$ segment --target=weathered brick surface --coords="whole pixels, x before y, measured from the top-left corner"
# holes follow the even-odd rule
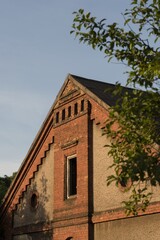
[[[6,236],[4,238],[8,240],[12,239],[12,232],[14,232],[17,236],[26,233],[45,232],[49,231],[49,233],[53,231],[53,240],[64,240],[72,236],[74,240],[93,240],[94,236],[93,225],[114,220],[126,218],[123,209],[105,209],[101,212],[94,212],[93,195],[93,130],[93,122],[100,129],[104,127],[108,113],[107,106],[99,100],[93,99],[79,89],[75,88],[70,80],[65,90],[61,90],[60,96],[49,115],[47,120],[27,156],[25,163],[20,170],[17,181],[11,189],[10,193],[7,197],[3,207],[7,210],[2,215],[2,221]],[[26,225],[20,226],[16,228],[12,231],[12,218],[11,210],[15,209],[20,197],[23,197],[23,192],[27,190],[27,185],[31,184],[31,179],[35,177],[35,172],[38,171],[38,166],[42,163],[42,159],[46,156],[46,152],[50,150],[50,144],[53,144],[53,160],[54,162],[53,179],[53,208],[53,216],[48,223],[42,222],[34,224],[34,226],[26,222]],[[67,157],[71,156],[76,154],[77,160],[77,194],[67,199],[66,190],[66,177]],[[148,214],[160,212],[160,204],[158,203],[150,206],[145,214]],[[71,116],[68,116],[68,110],[71,106]],[[62,112],[66,114],[62,118]],[[84,102],[84,106],[82,106],[83,100]],[[56,119],[58,115],[60,119]]]
[[[88,102],[89,101],[85,100],[85,108],[81,113],[80,108],[80,103],[82,98],[78,99],[76,98],[72,103],[72,105],[70,103],[65,105],[66,110],[71,105],[72,109],[72,116],[69,122],[67,118],[63,123],[60,118],[60,124],[54,125],[55,147],[55,153],[54,160],[55,158],[54,169],[54,210],[53,217],[54,239],[65,239],[70,236],[74,236],[74,239],[88,239],[88,174],[88,170],[89,166],[88,161],[88,130],[89,132],[88,125],[89,117],[88,106]],[[65,179],[66,171],[66,165],[67,157],[71,156],[76,154],[77,160],[77,195],[67,199],[65,191],[66,191],[66,183]],[[74,116],[74,105],[78,102],[78,114]],[[57,109],[61,116],[62,109],[64,109],[64,106]]]

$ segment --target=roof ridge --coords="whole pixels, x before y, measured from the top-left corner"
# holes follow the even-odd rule
[[[111,83],[110,83],[99,80],[89,78],[80,76],[79,75],[71,74],[70,74],[74,79],[75,77],[77,81],[77,77],[80,81],[81,78],[81,80],[92,81],[99,83],[102,83],[103,84],[115,86],[117,84]]]

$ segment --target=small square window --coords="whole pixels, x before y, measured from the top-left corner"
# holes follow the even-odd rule
[[[72,157],[67,158],[67,198],[69,198],[69,197],[77,194],[77,158],[74,156]]]

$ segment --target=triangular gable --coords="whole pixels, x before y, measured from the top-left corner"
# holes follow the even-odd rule
[[[81,94],[83,94],[83,93],[79,87],[77,86],[76,82],[73,82],[73,80],[70,75],[68,75],[62,87],[57,96],[55,103],[54,108],[56,108],[62,104],[66,103],[66,102],[71,100],[73,98]]]
[[[59,92],[53,104],[42,125],[31,146],[28,152],[26,157],[22,163],[17,175],[12,184],[5,197],[4,209],[9,202],[13,207],[12,198],[14,196],[15,192],[17,192],[16,197],[17,198],[13,200],[16,205],[21,195],[26,189],[26,188],[23,184],[23,187],[20,187],[22,182],[27,185],[28,185],[31,178],[33,178],[33,175],[37,168],[36,165],[34,168],[32,172],[28,172],[32,164],[33,159],[36,154],[36,152],[42,150],[42,151],[41,155],[44,156],[49,147],[51,143],[53,143],[52,135],[50,136],[48,135],[49,131],[53,131],[52,127],[53,125],[53,113],[56,108],[62,104],[63,104],[79,95],[87,94],[102,106],[106,109],[109,106],[92,91],[92,87],[88,88],[84,83],[84,81],[91,82],[91,86],[92,86],[92,82],[95,82],[92,80],[81,78],[80,80],[79,77],[69,74],[66,79]],[[41,149],[41,145],[44,140],[44,138],[46,142],[45,145],[45,149]],[[26,178],[24,182],[24,176],[28,173],[28,177]],[[96,81],[97,83],[98,85],[98,81]],[[47,140],[46,136],[48,136]]]
[[[64,87],[59,97],[61,98],[59,99],[62,99],[67,96],[78,90],[78,88],[74,85],[76,84],[72,84],[74,83],[69,79],[67,79],[66,85]]]
[[[88,79],[74,75],[70,74],[69,73],[57,96],[53,105],[54,107],[54,109],[58,107],[62,104],[81,94],[87,94],[102,106],[106,109],[107,107],[107,110],[109,106],[113,105],[112,102],[114,102],[115,104],[116,99],[114,99],[111,93],[106,93],[105,90],[111,88],[111,89],[115,88],[115,85],[106,83],[105,82],[101,82],[94,80]]]

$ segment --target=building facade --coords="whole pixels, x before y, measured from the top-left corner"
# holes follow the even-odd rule
[[[107,240],[150,239],[157,240],[160,236],[160,220],[159,189],[155,189],[155,193],[151,205],[145,213],[140,213],[138,217],[127,217],[124,212],[121,202],[126,199],[129,193],[124,193],[123,188],[118,188],[113,185],[109,186],[106,185],[106,177],[112,172],[107,168],[111,165],[112,161],[108,155],[108,149],[103,146],[110,143],[106,136],[102,136],[102,132],[108,115],[108,108],[114,104],[116,100],[112,95],[109,90],[114,88],[114,85],[87,79],[72,75],[68,75],[56,99],[29,150],[27,155],[21,165],[16,177],[13,182],[6,195],[2,206],[0,219],[1,223],[1,238],[9,240],[33,240],[37,239],[48,240]],[[106,93],[104,89],[109,89]]]

